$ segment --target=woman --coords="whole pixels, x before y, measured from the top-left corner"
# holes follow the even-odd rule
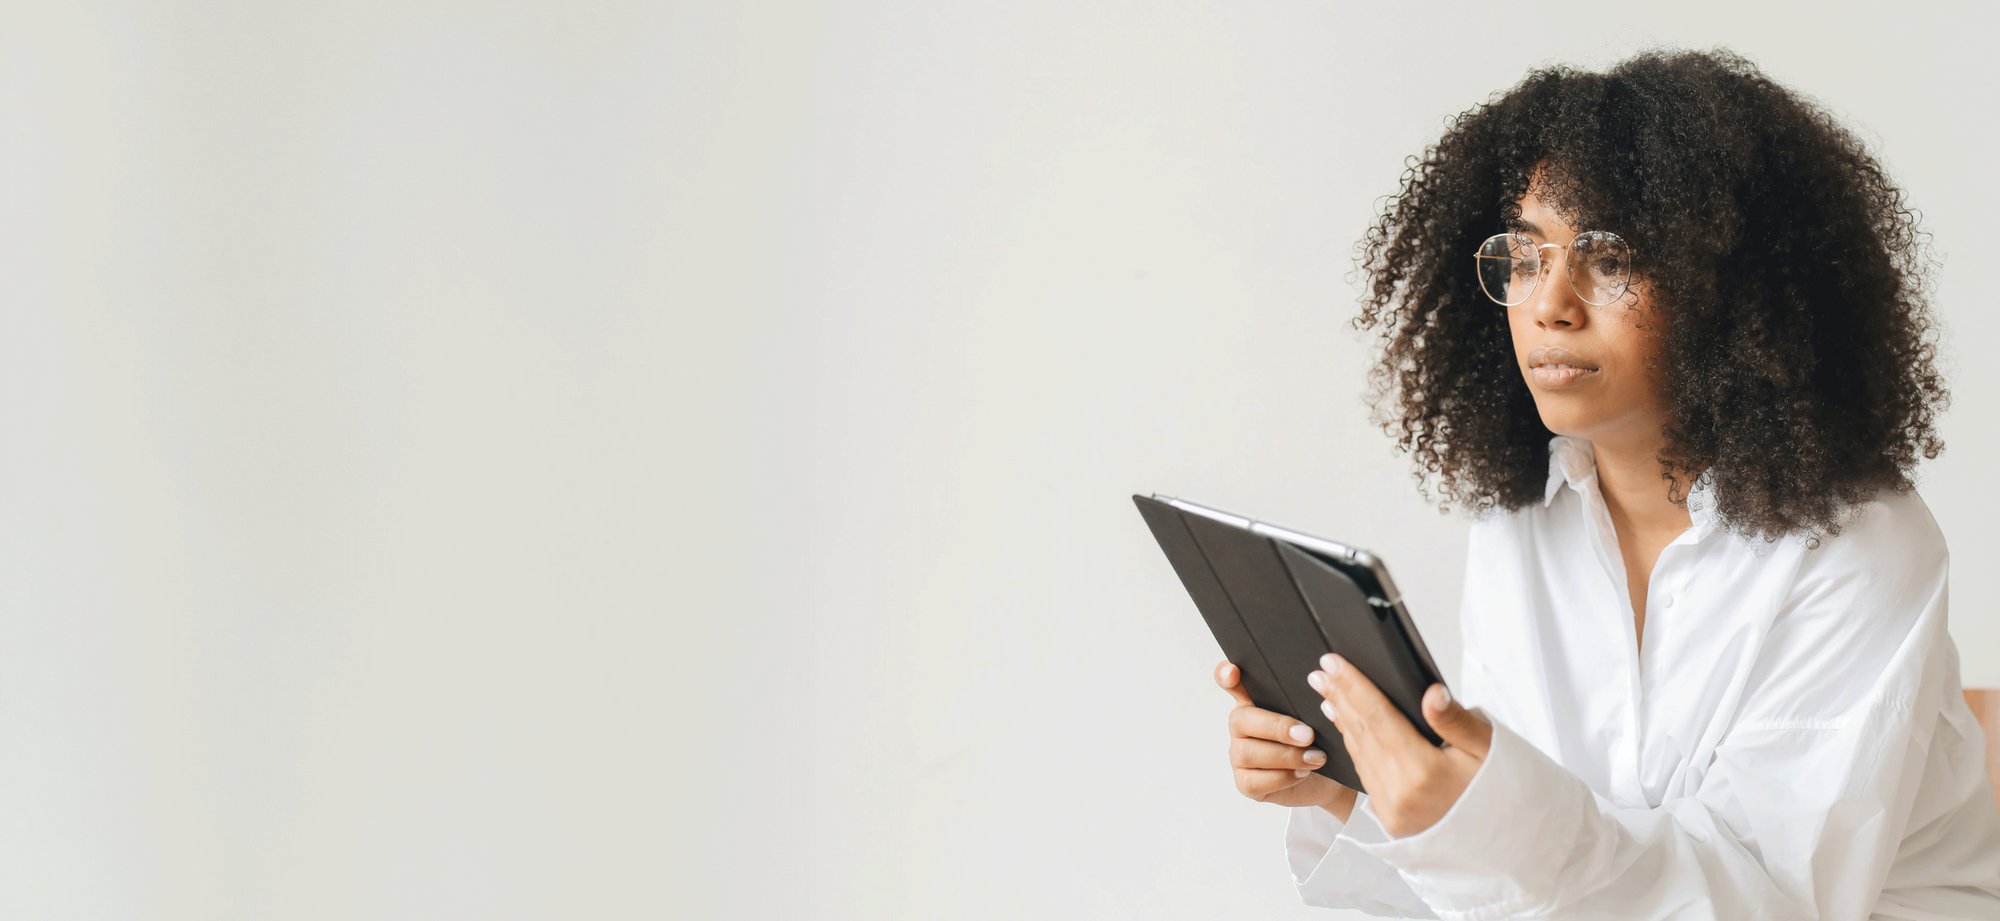
[[[1983,772],[1983,737],[1963,701],[1946,618],[1946,546],[1909,478],[1917,461],[1941,450],[1933,416],[1944,405],[1915,218],[1876,161],[1833,118],[1730,54],[1646,53],[1602,74],[1548,69],[1450,123],[1364,241],[1363,265],[1373,282],[1358,324],[1381,334],[1380,407],[1429,489],[1477,511],[1467,558],[1459,699],[1433,686],[1423,712],[1447,746],[1432,748],[1359,672],[1331,656],[1306,681],[1322,694],[1370,796],[1309,772],[1326,760],[1305,725],[1252,706],[1227,662],[1216,675],[1238,702],[1229,719],[1236,784],[1250,798],[1294,807],[1286,844],[1302,897],[1311,904],[1414,917],[1819,918],[2000,918],[2000,816]]]

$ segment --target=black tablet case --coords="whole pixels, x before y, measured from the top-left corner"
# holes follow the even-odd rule
[[[1305,681],[1326,652],[1338,653],[1369,677],[1432,744],[1442,744],[1420,713],[1422,693],[1437,680],[1385,604],[1370,604],[1368,594],[1341,567],[1348,565],[1282,541],[1175,507],[1148,497],[1136,495],[1132,498],[1230,662],[1237,664],[1245,691],[1259,707],[1289,716],[1314,728],[1314,746],[1329,758],[1317,772],[1358,791],[1364,789],[1335,727],[1320,710],[1321,697]]]

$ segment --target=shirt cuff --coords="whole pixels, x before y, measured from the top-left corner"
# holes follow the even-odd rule
[[[1303,903],[1318,907],[1355,909],[1367,914],[1389,917],[1435,918],[1395,870],[1357,847],[1362,842],[1384,842],[1391,840],[1370,812],[1364,812],[1367,794],[1359,794],[1348,822],[1343,823],[1321,807],[1292,807],[1286,835],[1287,854],[1293,879]]]
[[[1290,808],[1285,840],[1288,862],[1295,885],[1305,886],[1327,855],[1345,824],[1326,810],[1317,806],[1296,806]]]
[[[1560,871],[1583,827],[1585,809],[1595,809],[1595,798],[1583,782],[1504,726],[1492,721],[1492,744],[1478,772],[1448,812],[1430,828],[1408,837],[1356,844],[1360,849],[1394,867],[1415,893],[1442,918],[1458,921],[1479,921],[1531,912],[1554,901]],[[1360,805],[1348,824],[1361,820]],[[1367,818],[1379,824],[1370,808]]]

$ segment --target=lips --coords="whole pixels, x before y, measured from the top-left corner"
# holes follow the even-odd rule
[[[1527,364],[1535,381],[1543,386],[1556,387],[1573,384],[1595,375],[1600,367],[1575,353],[1560,346],[1542,346],[1534,349],[1528,355]]]

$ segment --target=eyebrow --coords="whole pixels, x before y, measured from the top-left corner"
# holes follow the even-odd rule
[[[1537,236],[1546,237],[1546,233],[1537,225],[1520,218],[1516,218],[1509,222],[1511,230]]]

